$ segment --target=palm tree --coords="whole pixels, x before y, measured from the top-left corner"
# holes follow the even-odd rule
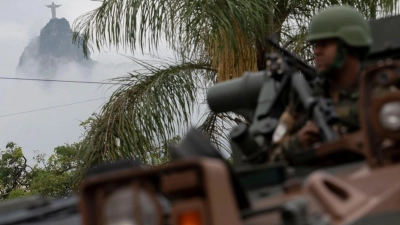
[[[155,147],[180,134],[190,124],[195,105],[202,102],[202,87],[207,87],[213,83],[240,77],[244,71],[256,71],[264,68],[263,55],[271,50],[263,41],[265,37],[275,33],[280,43],[308,61],[312,60],[310,48],[304,40],[310,20],[316,12],[333,4],[346,4],[355,6],[368,18],[387,15],[397,12],[397,0],[254,0],[250,1],[240,0],[104,0],[100,7],[78,18],[73,25],[76,34],[81,36],[87,45],[93,49],[100,49],[112,46],[135,52],[148,50],[154,54],[163,42],[175,52],[176,61],[165,61],[160,64],[132,59],[144,68],[116,79],[121,85],[112,95],[109,101],[104,105],[100,114],[96,116],[87,132],[83,143],[86,166],[103,161],[136,157],[145,162],[152,153],[166,155],[165,148]],[[233,125],[235,117],[230,114],[216,114],[206,110],[198,127],[210,135],[211,139],[218,147],[228,149],[224,140],[225,128]]]

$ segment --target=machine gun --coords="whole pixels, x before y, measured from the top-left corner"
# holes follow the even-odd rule
[[[207,96],[207,100],[211,109],[216,113],[227,112],[234,112],[241,115],[251,122],[250,127],[244,124],[240,124],[232,130],[231,135],[233,146],[233,153],[240,156],[233,157],[236,164],[242,164],[242,157],[244,162],[253,163],[264,163],[267,152],[272,141],[273,134],[276,129],[280,117],[290,101],[288,93],[293,92],[298,96],[303,107],[320,129],[322,142],[333,141],[337,139],[337,135],[333,132],[332,125],[337,121],[337,116],[334,110],[331,99],[320,96],[313,96],[312,88],[322,84],[315,70],[293,54],[279,46],[273,38],[269,38],[268,42],[282,53],[282,55],[274,53],[266,55],[266,70],[254,73],[250,72],[245,73],[243,77],[212,86],[209,90]],[[243,153],[245,157],[244,159],[239,153]]]

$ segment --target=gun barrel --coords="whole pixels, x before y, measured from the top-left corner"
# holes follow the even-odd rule
[[[238,109],[253,109],[257,106],[257,102],[260,90],[264,82],[265,78],[265,70],[260,72],[247,72],[240,78],[238,78],[215,85],[209,88],[207,95],[207,100],[208,104],[212,111],[218,113],[223,112],[234,111]]]
[[[278,50],[286,57],[287,57],[289,63],[296,67],[298,69],[303,73],[307,80],[311,80],[315,78],[317,74],[316,70],[312,67],[303,61],[292,53],[285,49],[280,46],[278,42],[271,37],[267,39],[268,43]]]

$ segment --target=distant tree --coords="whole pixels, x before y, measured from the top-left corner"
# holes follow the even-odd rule
[[[74,181],[76,169],[78,161],[76,157],[78,146],[78,144],[66,145],[56,147],[54,150],[54,154],[51,155],[47,161],[43,163],[43,167],[36,166],[32,172],[30,190],[36,193],[39,193],[46,196],[57,197],[57,198],[70,196],[73,192],[74,188]]]
[[[74,180],[76,172],[76,168],[79,161],[76,157],[78,146],[80,144],[64,144],[66,145],[56,147],[53,154],[46,160],[45,158],[45,154],[37,152],[34,158],[35,162],[35,166],[29,166],[21,148],[16,144],[11,142],[7,144],[5,151],[1,151],[0,170],[0,199],[10,199],[29,195],[40,194],[45,196],[58,198],[62,197],[66,197],[72,194],[74,189]]]

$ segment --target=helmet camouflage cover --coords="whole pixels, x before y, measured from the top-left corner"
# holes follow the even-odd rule
[[[309,33],[307,39],[310,42],[322,39],[334,38],[338,38],[342,41],[349,46],[356,47],[369,47],[372,43],[372,39],[369,24],[362,14],[352,7],[348,6],[342,6],[338,5],[329,8],[321,12],[314,17],[311,23]]]

